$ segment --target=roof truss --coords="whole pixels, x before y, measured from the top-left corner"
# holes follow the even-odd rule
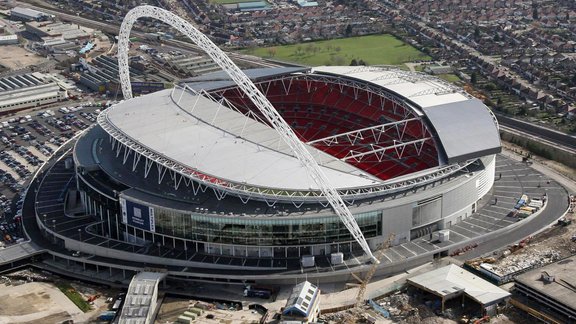
[[[381,137],[390,131],[390,129],[394,129],[400,137],[400,140],[402,140],[407,124],[412,121],[417,121],[420,119],[414,118],[410,118],[404,120],[387,123],[338,134],[307,142],[308,145],[316,144],[320,143],[327,146],[331,146],[336,144],[345,143],[357,144],[360,141],[367,139],[374,139],[375,143],[379,143],[381,141]]]

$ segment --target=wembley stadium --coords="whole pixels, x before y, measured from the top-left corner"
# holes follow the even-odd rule
[[[346,260],[354,258],[367,265],[363,247],[332,206],[317,182],[282,136],[237,84],[223,71],[186,80],[174,88],[123,101],[103,111],[98,118],[98,123],[79,137],[72,149],[76,188],[68,196],[68,205],[78,204],[82,213],[93,215],[98,219],[87,232],[97,237],[140,247],[140,253],[114,250],[97,241],[66,242],[67,248],[118,260],[194,268],[222,272],[239,278],[248,273],[284,273],[301,268],[303,257],[315,256],[316,266],[336,270],[329,258],[337,252]],[[336,67],[252,69],[244,72],[275,108],[314,159],[330,184],[342,198],[371,250],[375,250],[394,233],[393,244],[400,244],[456,224],[474,213],[480,200],[492,189],[495,175],[495,155],[501,151],[497,121],[486,106],[460,89],[430,75],[385,68],[344,66]],[[341,271],[350,272],[353,267],[344,267]],[[187,257],[170,257],[185,253]],[[172,253],[160,252],[163,247]],[[152,248],[159,252],[147,253]]]

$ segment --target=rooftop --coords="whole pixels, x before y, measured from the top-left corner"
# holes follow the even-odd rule
[[[319,295],[320,291],[318,287],[307,281],[304,281],[294,287],[292,292],[283,311],[283,315],[299,315],[303,317],[308,317],[313,309]]]
[[[511,294],[470,272],[453,264],[429,272],[407,279],[408,283],[429,291],[443,298],[447,296],[455,297],[462,293],[464,293],[472,299],[483,305],[487,305],[495,303],[511,295]]]
[[[120,316],[119,323],[143,323],[141,324],[147,323],[148,315],[151,310],[153,312],[156,305],[157,292],[159,283],[166,275],[165,273],[145,272],[140,272],[134,276],[130,284],[123,308]]]
[[[356,80],[376,86],[393,96],[405,106],[411,108],[416,115],[426,117],[437,133],[446,155],[447,160],[442,162],[450,164],[465,161],[469,159],[499,153],[501,149],[498,129],[494,118],[489,109],[480,101],[470,96],[463,90],[441,79],[422,73],[404,71],[393,68],[346,66],[323,66],[312,68],[300,68],[296,67],[280,68],[253,69],[244,71],[253,82],[280,77],[284,75],[297,74],[304,74],[327,75]],[[235,86],[226,73],[222,72],[216,72],[183,81],[188,86],[196,90],[204,89],[209,92],[221,88],[226,88]]]
[[[171,97],[172,90],[167,90],[126,101],[107,110],[106,122],[142,146],[188,168],[216,178],[236,183],[244,183],[255,187],[276,188],[290,190],[318,190],[317,186],[275,130],[242,114],[222,106],[205,97],[177,89],[174,94],[174,99],[182,104],[180,108]],[[380,181],[370,176],[349,164],[312,147],[308,147],[335,188],[347,188],[371,186]]]
[[[28,8],[18,7],[16,7],[11,10],[11,13],[15,13],[21,15],[25,15],[30,17],[39,18],[46,16],[46,14],[42,12]]]
[[[533,270],[520,275],[516,278],[516,282],[523,284],[540,293],[558,301],[576,310],[576,300],[575,296],[576,278],[576,257],[570,257],[538,269]],[[544,272],[555,279],[549,283],[541,279],[542,275]]]

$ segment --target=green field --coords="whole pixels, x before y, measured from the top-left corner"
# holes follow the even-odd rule
[[[350,65],[353,59],[363,61],[368,65],[399,65],[406,62],[421,60],[430,60],[431,58],[413,47],[405,43],[393,36],[387,34],[385,35],[373,35],[304,43],[292,45],[245,49],[243,53],[259,56],[265,58],[270,58],[309,66],[328,65]]]
[[[440,74],[442,75],[438,75],[438,77],[447,81],[451,83],[457,83],[461,81],[459,77],[457,75],[453,74]]]

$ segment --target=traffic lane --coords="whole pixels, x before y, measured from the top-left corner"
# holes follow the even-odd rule
[[[550,190],[548,197],[547,207],[537,216],[527,218],[517,225],[500,233],[494,234],[489,234],[484,237],[478,247],[456,258],[462,261],[480,256],[502,248],[519,241],[539,231],[548,227],[558,219],[568,208],[568,203],[567,198],[568,194],[563,188],[555,190]]]

